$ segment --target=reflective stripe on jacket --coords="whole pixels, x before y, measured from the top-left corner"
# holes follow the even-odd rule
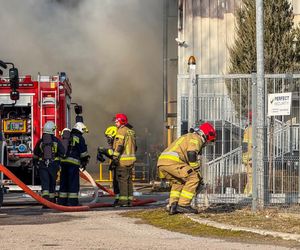
[[[243,164],[248,164],[252,159],[252,127],[251,125],[247,127],[244,132],[243,137],[242,147],[243,151],[242,158]]]
[[[61,160],[61,162],[70,163],[78,166],[81,164],[81,160],[84,158],[89,156],[87,149],[87,144],[86,146],[85,140],[81,133],[76,130],[72,130],[71,133],[70,137],[70,141],[67,153],[66,158]]]
[[[204,144],[204,142],[201,136],[195,133],[189,133],[180,137],[176,140],[166,149],[165,149],[159,157],[157,165],[159,166],[164,165],[170,165],[184,163],[188,164],[192,167],[194,168],[198,168],[199,166],[199,161],[191,162],[189,162],[189,160],[187,152],[191,151],[192,152],[196,152],[197,156],[199,154]]]
[[[120,166],[129,166],[135,163],[136,161],[136,143],[135,130],[131,129],[126,126],[120,126],[122,127],[118,128],[117,133],[114,140],[113,147],[112,155],[114,159],[118,159],[120,164]]]

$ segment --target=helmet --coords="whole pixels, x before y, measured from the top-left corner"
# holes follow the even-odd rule
[[[56,127],[54,122],[53,121],[49,121],[45,123],[43,129],[43,133],[50,134],[55,134],[55,131]]]
[[[69,128],[65,128],[60,132],[60,136],[63,137],[68,133],[72,132],[71,131]]]
[[[81,132],[82,133],[88,133],[88,130],[86,126],[81,122],[77,122],[74,126],[73,129],[75,129]]]
[[[115,137],[116,133],[117,135],[117,127],[114,125],[107,127],[107,128],[105,132],[105,136],[109,137],[113,137],[111,138]]]
[[[71,132],[71,129],[67,128],[64,128],[61,132],[61,134],[64,134],[65,131],[67,131]]]
[[[126,115],[121,113],[119,113],[115,115],[115,122],[118,121],[119,121],[121,125],[126,125],[128,122],[128,120]]]
[[[247,115],[248,121],[250,123],[252,123],[252,111],[249,111]]]
[[[199,126],[199,128],[203,133],[205,136],[206,141],[208,142],[215,141],[216,137],[216,131],[215,129],[210,123],[206,122]]]

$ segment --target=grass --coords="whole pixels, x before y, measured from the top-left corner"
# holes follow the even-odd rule
[[[204,218],[221,223],[233,225],[237,226],[254,228],[287,233],[300,234],[300,227],[299,218],[300,220],[299,214],[292,213],[288,212],[283,213],[282,211],[275,209],[266,209],[262,211],[258,211],[257,213],[253,213],[250,208],[236,209],[231,209],[229,213],[227,209],[213,208],[200,213],[199,216],[200,218]]]
[[[194,222],[188,218],[183,215],[178,214],[178,215],[169,216],[162,208],[156,209],[138,210],[122,213],[123,216],[141,219],[136,223],[143,223],[148,224],[164,229],[185,234],[202,237],[206,237],[222,239],[232,241],[252,243],[269,244],[286,246],[291,247],[300,247],[300,243],[293,241],[289,241],[283,240],[279,238],[275,238],[271,236],[264,236],[253,233],[244,232],[240,231],[233,231],[220,229],[213,227]],[[212,217],[205,215],[201,214],[200,217],[211,219]],[[253,220],[253,217],[246,216],[242,219],[244,220],[250,219]],[[218,222],[223,222],[220,215]],[[229,214],[223,214],[224,217]],[[243,225],[237,224],[241,227]],[[241,216],[238,218],[242,218],[242,214]]]

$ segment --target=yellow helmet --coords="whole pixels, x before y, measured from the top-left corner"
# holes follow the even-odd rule
[[[107,127],[107,128],[105,132],[105,136],[109,137],[113,137],[111,138],[115,137],[116,133],[117,135],[117,127],[114,125]]]

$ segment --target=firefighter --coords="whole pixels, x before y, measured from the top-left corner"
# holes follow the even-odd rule
[[[245,129],[243,134],[242,151],[242,161],[246,169],[247,177],[246,183],[244,191],[244,194],[251,195],[252,195],[252,113],[251,110],[248,114],[248,120],[249,124],[248,125]]]
[[[34,149],[34,154],[33,159],[35,163],[34,164],[38,163],[39,167],[39,172],[41,183],[42,193],[42,197],[50,201],[55,203],[55,191],[57,175],[59,169],[60,163],[60,158],[65,156],[65,151],[63,146],[60,140],[54,135],[56,127],[53,121],[47,121],[44,126],[42,138],[38,141]],[[45,206],[42,207],[46,208]]]
[[[64,134],[67,130],[66,129],[62,135],[65,141],[69,141],[66,154],[66,158],[61,161],[61,174],[60,178],[61,180],[60,185],[59,200],[59,204],[64,205],[71,206],[75,206],[79,205],[78,197],[80,186],[79,172],[79,168],[85,169],[88,163],[90,157],[87,151],[87,146],[84,139],[83,134],[88,132],[87,127],[81,122],[77,122],[74,126],[69,134],[69,138],[66,138]]]
[[[116,171],[116,166],[112,163],[114,163],[112,155],[112,151],[114,139],[117,133],[117,129],[119,129],[114,125],[108,127],[107,128],[104,134],[107,140],[107,143],[109,147],[108,149],[101,147],[98,148],[97,160],[101,161],[99,162],[104,162],[105,160],[106,159],[102,156],[104,155],[108,158],[110,159],[109,170],[112,171],[113,183],[113,189],[115,196],[114,206],[117,206],[119,202],[119,198],[120,194],[119,185],[117,178]],[[108,153],[109,149],[111,153],[111,154]]]
[[[135,132],[132,127],[128,122],[127,116],[121,113],[117,113],[114,118],[117,129],[117,133],[113,142],[113,146],[112,150],[106,149],[102,149],[112,157],[112,164],[116,169],[116,181],[118,182],[120,194],[118,199],[115,200],[115,206],[120,206],[125,207],[132,206],[133,194],[132,171],[134,164],[136,160],[136,141]]]
[[[169,214],[172,215],[176,213],[196,213],[199,212],[190,205],[197,188],[200,183],[201,185],[201,178],[198,171],[200,166],[199,167],[198,155],[204,146],[206,146],[209,142],[213,142],[216,138],[216,132],[213,126],[209,123],[203,123],[199,127],[175,140],[167,149],[165,149],[159,157],[157,165],[160,172],[161,172],[165,179],[169,180],[172,185],[170,193],[169,206]]]

